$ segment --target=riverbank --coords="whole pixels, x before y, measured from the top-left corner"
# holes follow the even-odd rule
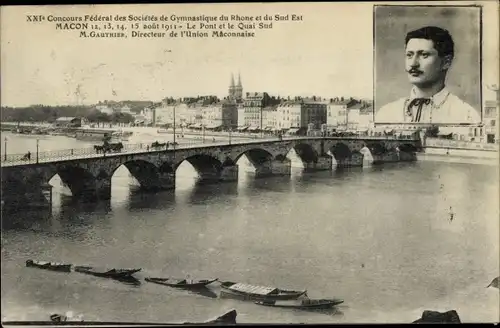
[[[499,165],[499,152],[489,152],[468,150],[456,151],[449,151],[447,154],[447,149],[426,148],[424,152],[420,153],[417,153],[417,161],[444,162],[452,163],[475,164],[479,164],[495,166]]]

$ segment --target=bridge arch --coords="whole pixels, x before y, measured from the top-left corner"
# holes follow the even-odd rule
[[[74,198],[89,199],[94,199],[97,197],[96,182],[96,178],[98,178],[103,174],[107,175],[104,171],[104,173],[99,172],[98,176],[94,176],[90,171],[80,166],[72,165],[64,165],[60,166],[57,166],[56,171],[52,175],[48,177],[47,183],[49,183],[57,174],[64,185],[68,187],[71,193]]]
[[[232,166],[236,165],[236,162],[232,159],[230,157],[226,157],[224,161],[223,160],[222,165],[223,167]]]
[[[292,148],[300,159],[301,159],[303,163],[314,163],[318,161],[318,157],[319,157],[317,152],[310,144],[306,143],[297,143],[299,144],[295,144]]]
[[[418,149],[415,145],[408,143],[404,143],[397,146],[398,148],[401,152],[414,153],[418,151]]]
[[[239,154],[234,158],[234,162],[237,163],[240,158],[244,155],[245,155],[253,166],[256,167],[263,164],[264,163],[273,160],[274,157],[273,154],[266,150],[262,148],[251,148]]]
[[[139,183],[141,188],[147,190],[153,189],[155,190],[160,188],[159,182],[161,176],[160,169],[154,164],[146,160],[141,159],[137,159],[124,162],[114,168],[108,177],[112,178],[114,174],[119,168],[123,166],[127,168],[130,173]]]
[[[335,160],[339,161],[348,159],[352,156],[352,152],[348,145],[342,142],[340,142],[331,146],[329,150],[331,153],[335,158]]]
[[[373,142],[371,143],[367,143],[366,146],[370,151],[372,155],[378,156],[387,153],[388,150],[387,149],[383,143],[379,142]]]
[[[222,170],[223,164],[216,158],[212,156],[205,154],[195,154],[184,159],[173,167],[175,172],[180,167],[182,163],[187,162],[192,165],[192,166],[196,171],[199,177],[204,178],[213,177],[217,177]]]

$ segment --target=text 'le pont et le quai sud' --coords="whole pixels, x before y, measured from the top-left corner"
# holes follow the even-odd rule
[[[276,24],[290,22],[301,22],[305,19],[300,14],[246,15],[235,14],[214,16],[204,15],[188,16],[174,15],[142,15],[130,14],[128,15],[84,15],[80,16],[42,15],[26,15],[26,21],[35,24],[46,23],[53,24],[56,30],[66,30],[76,32],[78,37],[87,38],[218,38],[256,37],[256,32],[260,30],[272,30]]]

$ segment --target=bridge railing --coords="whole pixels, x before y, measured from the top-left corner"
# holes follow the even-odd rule
[[[46,151],[40,151],[37,153],[30,152],[30,155],[28,159],[27,153],[1,155],[1,162],[2,166],[8,165],[25,164],[37,163],[37,157],[39,162],[59,161],[82,158],[87,158],[109,156],[126,153],[137,153],[154,151],[167,150],[166,147],[151,148],[151,142],[143,142],[145,143],[127,144],[123,144],[122,150],[118,152],[106,152],[105,155],[102,151],[98,153],[94,147],[80,148]],[[230,142],[226,139],[213,141],[212,139],[207,138],[204,140],[200,139],[190,140],[182,140],[174,147],[177,149],[189,148],[199,146],[226,145]],[[251,139],[253,140],[231,140],[231,144],[246,143],[250,141],[254,142],[257,140]],[[174,146],[170,143],[168,150],[173,150]]]

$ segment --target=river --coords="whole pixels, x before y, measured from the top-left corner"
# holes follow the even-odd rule
[[[238,310],[238,323],[407,323],[419,318],[423,310],[457,310],[463,322],[491,322],[499,320],[499,289],[485,288],[499,273],[498,166],[473,160],[426,159],[422,161],[304,174],[300,168],[294,168],[291,177],[256,179],[244,169],[248,163],[241,162],[239,182],[235,183],[199,186],[194,183],[195,173],[188,163],[179,168],[176,191],[148,194],[138,193],[124,167],[113,175],[112,201],[92,204],[73,203],[55,177],[50,181],[55,187],[52,217],[42,218],[35,213],[20,213],[12,217],[2,217],[2,320],[46,320],[51,312],[82,314],[85,320],[171,322],[207,320],[231,308]],[[221,291],[217,283],[209,287],[213,294],[194,294],[144,282],[138,287],[76,273],[58,273],[28,268],[23,265],[28,258],[72,263],[122,267],[143,267],[138,276],[211,278],[296,289],[307,289],[309,297],[342,298],[346,302],[329,313],[300,311],[263,307],[247,302],[213,297]],[[44,150],[68,149],[93,145],[64,137],[41,136],[40,147]],[[20,153],[34,149],[37,137],[3,134],[8,136],[8,149]],[[450,208],[455,218],[450,222]]]

